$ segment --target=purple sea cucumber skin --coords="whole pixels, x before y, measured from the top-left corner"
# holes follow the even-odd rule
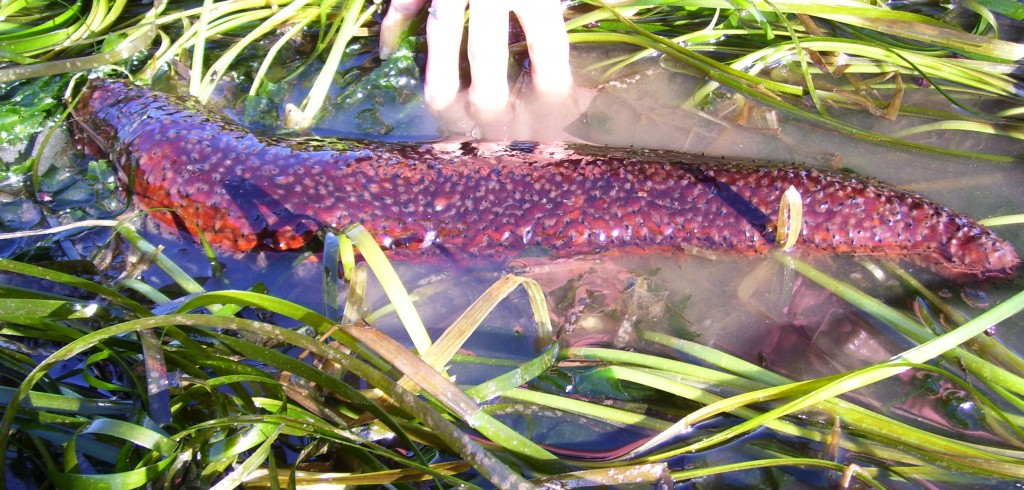
[[[969,279],[1011,276],[1020,260],[1010,244],[963,216],[916,195],[849,175],[793,166],[757,166],[671,152],[620,150],[599,147],[510,145],[487,151],[484,145],[405,145],[313,139],[277,139],[257,136],[223,117],[204,110],[192,99],[166,95],[119,81],[92,79],[75,110],[77,124],[92,142],[122,166],[143,208],[171,208],[175,213],[154,213],[162,220],[204,235],[213,245],[239,250],[300,248],[322,228],[361,223],[387,248],[444,249],[453,253],[508,257],[529,246],[544,246],[559,254],[590,253],[625,247],[644,248],[667,247],[761,255],[776,247],[773,225],[782,193],[792,185],[803,199],[804,223],[796,248],[809,251],[877,255],[923,260],[948,278]]]

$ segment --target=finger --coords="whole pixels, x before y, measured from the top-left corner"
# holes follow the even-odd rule
[[[472,78],[469,94],[470,104],[478,111],[480,116],[486,118],[505,109],[509,98],[509,91],[507,77],[508,51],[509,11],[507,3],[490,0],[471,0],[467,50]]]
[[[559,0],[534,0],[527,2],[517,2],[517,7],[513,9],[524,31],[531,63],[531,70],[534,92],[544,97],[561,97],[568,94],[572,87],[572,75],[569,63],[569,45],[563,17],[563,10]]]
[[[425,99],[428,106],[436,110],[442,110],[454,101],[460,88],[459,67],[459,59],[464,28],[467,0],[433,0],[427,23],[427,34],[428,54],[425,75]]]
[[[381,59],[386,59],[397,50],[400,34],[407,28],[424,4],[426,0],[392,0],[380,27],[379,53]]]

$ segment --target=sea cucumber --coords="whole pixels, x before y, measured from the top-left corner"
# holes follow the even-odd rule
[[[77,125],[94,147],[119,164],[142,207],[172,209],[154,214],[163,221],[205,236],[215,246],[245,251],[255,249],[295,250],[315,238],[322,228],[361,223],[387,248],[430,249],[464,254],[510,257],[527,247],[542,246],[557,254],[593,253],[621,247],[648,248],[666,247],[760,255],[776,247],[773,225],[781,195],[791,184],[801,193],[805,218],[796,249],[829,253],[867,254],[919,260],[949,278],[974,279],[1011,276],[1020,261],[1011,245],[968,218],[914,194],[851,175],[796,166],[760,166],[672,152],[615,149],[583,145],[510,144],[489,150],[482,144],[396,144],[311,138],[285,139],[258,136],[226,118],[203,109],[193,98],[170,96],[120,81],[93,79],[73,111]]]

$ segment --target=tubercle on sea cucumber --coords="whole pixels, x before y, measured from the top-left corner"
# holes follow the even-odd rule
[[[279,139],[257,136],[224,117],[204,110],[193,99],[166,95],[119,81],[92,79],[74,111],[77,127],[129,175],[142,208],[173,208],[174,214],[156,213],[162,221],[205,236],[213,245],[238,250],[300,248],[323,228],[362,223],[387,248],[444,249],[453,253],[509,257],[529,246],[543,246],[560,255],[598,252],[621,247],[651,248],[666,247],[751,254],[768,253],[775,245],[773,225],[781,195],[791,184],[801,193],[805,220],[796,248],[803,251],[890,256],[924,260],[942,275],[959,280],[1012,276],[1020,260],[1010,244],[966,217],[916,195],[854,176],[794,166],[759,166],[673,152],[620,150],[582,145],[512,145],[488,149],[486,145],[407,145],[314,139]]]

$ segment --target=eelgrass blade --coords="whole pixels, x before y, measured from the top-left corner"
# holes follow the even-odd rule
[[[213,0],[203,0],[200,14],[196,25],[197,33],[197,39],[193,46],[192,55],[191,74],[189,78],[189,92],[194,95],[200,96],[202,92],[202,86],[203,78],[206,46],[209,35],[208,31],[212,14],[212,10]]]
[[[539,339],[544,342],[553,342],[551,325],[543,292],[537,282],[528,278],[512,275],[505,275],[478,297],[445,331],[422,357],[423,361],[436,370],[440,370],[477,329],[489,313],[521,284],[531,301],[531,307],[537,327]]]
[[[1014,215],[1010,215],[987,218],[980,219],[978,222],[982,225],[988,227],[993,227],[1014,224],[1024,224],[1024,214],[1016,214]]]
[[[255,28],[249,29],[245,36],[233,43],[231,47],[219,55],[206,71],[200,71],[193,69],[193,80],[199,80],[193,83],[193,93],[202,101],[208,101],[220,80],[229,70],[231,65],[243,50],[249,47],[259,39],[288,22],[292,22],[299,12],[304,9],[309,0],[293,0],[283,8],[279,9],[268,18],[259,23]],[[194,52],[198,55],[205,44],[205,27],[200,25],[199,40],[195,45]],[[306,13],[307,21],[313,18],[312,13]],[[200,16],[200,22],[204,22],[205,8],[204,14]]]
[[[160,340],[155,333],[149,330],[138,331],[139,341],[144,359],[143,361],[145,376],[148,414],[155,423],[161,426],[168,424],[172,421],[172,417],[170,405],[170,390],[171,384],[168,378],[168,370]]]
[[[63,412],[80,416],[103,415],[121,415],[130,411],[133,407],[133,402],[124,400],[92,399],[69,395],[63,395],[33,391],[27,396],[22,405],[23,409],[50,412]],[[0,405],[7,406],[14,395],[15,389],[10,387],[0,387]]]
[[[671,476],[677,481],[690,480],[712,475],[717,475],[730,472],[777,466],[794,467],[817,467],[834,470],[841,475],[850,470],[851,466],[820,459],[806,458],[777,458],[779,459],[758,460],[710,466],[705,468],[690,469],[673,471]],[[879,482],[871,475],[872,470],[858,468],[851,472],[852,476],[872,488],[883,489],[887,488]]]
[[[391,338],[372,328],[348,326],[343,327],[345,331],[365,344],[372,350],[392,364],[407,377],[461,420],[507,451],[522,458],[528,463],[552,472],[568,469],[566,465],[557,457],[487,414],[475,401],[436,371]]]
[[[363,317],[366,309],[365,300],[366,288],[368,284],[368,273],[366,269],[362,267],[357,267],[347,274],[349,285],[341,323],[344,324],[357,324]]]
[[[372,4],[360,13],[360,8],[365,2],[357,0],[345,0],[342,16],[340,18],[340,27],[333,39],[331,48],[322,68],[297,114],[286,125],[292,128],[304,129],[309,127],[324,104],[330,87],[349,42],[355,34],[355,30],[369,19],[378,7]]]
[[[352,225],[343,230],[344,234],[350,238],[380,283],[418,352],[424,354],[430,349],[432,342],[420,317],[414,306],[413,302],[390,262],[384,254],[380,247],[367,230],[360,225]]]
[[[249,430],[249,434],[257,434],[253,442],[261,441],[259,448],[254,452],[246,457],[245,461],[239,465],[213,486],[210,490],[229,490],[241,485],[269,457],[273,446],[284,427],[280,425],[268,424],[256,424]],[[243,444],[231,449],[240,452],[247,449]]]
[[[393,432],[399,440],[411,447],[416,447],[397,420],[368,398],[359,391],[338,379],[327,375],[322,371],[285,354],[241,340],[228,337],[224,337],[220,340],[248,358],[272,365],[284,371],[303,378],[351,404],[355,412],[346,414],[354,418],[360,415],[359,411],[363,411],[372,415],[382,424]],[[345,424],[334,423],[338,427],[345,427]],[[417,459],[422,459],[421,455],[417,454]]]
[[[436,474],[453,475],[467,471],[470,467],[465,463],[460,461],[435,463],[429,466],[435,475],[423,472],[417,469],[402,469],[352,473],[297,471],[293,472],[294,482],[297,488],[303,488],[309,486],[321,486],[336,487],[351,485],[386,485],[400,483],[422,482],[434,478]],[[246,488],[262,488],[271,487],[272,482],[281,487],[287,487],[292,476],[282,475],[277,478],[276,483],[267,470],[257,470],[250,473],[245,482]],[[467,488],[479,488],[474,486],[466,485]]]
[[[330,319],[339,319],[338,305],[339,293],[339,288],[338,284],[342,277],[339,273],[340,243],[338,235],[331,233],[327,233],[324,238],[324,246],[322,255],[323,265],[323,274],[322,279],[324,316]]]
[[[983,335],[987,329],[1024,309],[1024,292],[1019,293],[949,333],[936,338],[915,320],[848,284],[830,277],[806,263],[791,256],[773,255],[776,258],[856,307],[890,325],[921,345],[911,351],[906,351],[904,361],[922,363],[938,355],[949,355],[955,363],[960,363],[975,376],[996,384],[1019,395],[1024,395],[1024,378],[958,347],[977,335]]]
[[[651,416],[633,412],[595,402],[591,402],[525,389],[515,389],[501,393],[504,399],[513,400],[544,406],[608,422],[659,431],[665,431],[671,428],[672,423]]]
[[[125,307],[138,316],[150,316],[149,312],[145,307],[113,290],[99,284],[67,274],[7,259],[0,258],[0,270],[26,275],[62,284],[67,286],[76,288],[96,294],[109,300],[113,303]]]
[[[543,354],[534,359],[524,363],[514,369],[476,386],[466,389],[465,393],[477,402],[482,403],[498,396],[503,396],[541,375],[553,366],[559,356],[559,345],[557,342],[549,345]]]
[[[660,51],[672,58],[695,68],[715,83],[729,88],[751,99],[755,100],[797,119],[803,120],[854,138],[898,148],[971,158],[979,158],[1000,162],[1018,161],[1020,157],[971,152],[948,149],[914,143],[882,134],[866,131],[847,123],[804,110],[774,93],[804,96],[805,88],[793,85],[776,83],[772,80],[752,75],[729,64],[722,63],[645,30],[620,14],[614,9],[607,10],[631,31],[631,35],[613,32],[590,33],[582,32],[572,33],[569,38],[573,42],[622,42]],[[1011,81],[1006,81],[1013,95],[1019,92]],[[802,40],[802,46],[809,49],[808,41]],[[872,48],[885,53],[888,48]],[[852,44],[847,40],[836,40],[841,43]],[[1024,51],[1024,45],[1014,45]],[[786,7],[776,3],[784,12]],[[955,70],[948,73],[960,74]],[[830,51],[822,47],[821,51]],[[700,92],[694,96],[700,98]],[[922,57],[918,62],[927,59]]]
[[[624,486],[631,488],[645,486],[652,488],[668,488],[674,483],[670,477],[668,465],[661,463],[652,463],[608,468],[585,470],[576,472],[549,476],[532,481],[547,488],[572,488],[603,487],[608,486],[615,488]]]
[[[994,361],[1017,375],[1024,377],[1024,360],[1018,355],[997,340],[986,335],[975,337],[972,341],[975,351],[987,359]],[[943,312],[953,324],[962,324],[968,321],[967,317],[925,286],[906,271],[892,263],[884,263],[885,268],[892,273],[917,294],[926,299],[929,303]],[[937,322],[941,327],[946,325],[941,322]]]
[[[693,383],[728,387],[739,390],[750,390],[759,389],[770,385],[786,383],[790,381],[786,378],[724,352],[689,341],[664,334],[641,330],[639,334],[643,340],[655,342],[680,351],[722,369],[736,374],[731,374],[699,365],[649,354],[597,347],[573,347],[565,350],[564,355],[570,359],[585,359],[611,363],[617,365],[630,365],[652,369],[668,374],[691,378]]]
[[[903,372],[909,368],[909,363],[921,363],[940,355],[975,336],[984,332],[988,327],[1017,313],[1024,308],[1024,291],[986,312],[955,330],[907,351],[890,361],[836,377],[825,385],[809,393],[768,412],[762,416],[746,421],[727,431],[710,437],[696,445],[681,450],[689,451],[715,444],[736,434],[751,430],[766,420],[775,420],[777,417],[810,407],[829,398]],[[1024,467],[1016,469],[1008,467],[1002,469],[1008,476],[1017,475],[1024,475]],[[806,267],[797,267],[801,273],[805,273]]]
[[[139,235],[136,229],[128,223],[122,223],[116,228],[116,232],[121,235],[136,249],[142,254],[150,256],[153,262],[185,291],[190,294],[196,294],[205,292],[205,289],[194,280],[191,276],[186,273],[171,260],[159,251],[151,244]]]
[[[529,489],[531,485],[522,477],[466,436],[443,417],[428,407],[419,399],[396,385],[376,370],[361,362],[305,336],[268,324],[249,320],[208,315],[171,315],[170,316],[143,318],[114,325],[86,335],[70,343],[37,365],[18,389],[0,420],[0,432],[9,433],[13,425],[21,402],[33,387],[52,366],[68,358],[73,357],[105,340],[125,333],[152,328],[164,328],[177,325],[182,326],[235,329],[256,334],[314,352],[318,355],[343,365],[381,390],[429,427],[486,478],[499,485]],[[6,464],[9,440],[0,437],[0,465]],[[0,475],[0,487],[4,484],[5,475]]]
[[[112,419],[99,419],[81,427],[65,446],[63,472],[51,476],[57,485],[66,488],[78,486],[91,487],[98,485],[108,488],[135,488],[145,485],[172,463],[176,445],[172,440],[156,432],[134,424]],[[80,436],[95,434],[119,438],[154,451],[160,458],[156,463],[110,475],[84,474],[79,473],[77,442]]]
[[[662,434],[632,452],[634,454],[650,449],[680,433],[709,416],[726,411],[742,417],[760,416],[760,412],[739,410],[746,405],[789,396],[799,396],[824,386],[832,380],[839,379],[839,375],[794,384],[790,380],[711,348],[658,333],[642,332],[645,339],[679,349],[722,368],[745,373],[753,379],[762,379],[767,384],[751,386],[736,383],[725,378],[715,383],[748,392],[729,398],[703,394],[699,391],[704,379],[716,379],[702,374],[697,375],[697,381],[688,389],[673,381],[662,381],[629,371],[616,370],[629,379],[706,404],[706,408],[694,412],[679,421],[677,429],[664,429]],[[843,424],[858,432],[868,434],[872,438],[888,439],[891,434],[899,434],[902,447],[912,447],[923,456],[927,456],[927,451],[942,448],[952,452],[967,451],[974,458],[1019,457],[1019,452],[998,450],[950,440],[885,417],[839,399],[829,399],[816,409],[841,415]],[[663,360],[649,355],[633,353],[619,353],[610,349],[575,348],[567,351],[577,357],[604,359],[669,370],[660,374],[666,380],[670,379],[668,372],[679,373],[679,369],[672,366],[679,361]],[[853,450],[883,458],[907,461],[910,456],[869,441],[859,441],[846,436],[843,444]],[[792,432],[796,427],[785,425],[772,428],[815,440],[822,436],[813,432]],[[972,389],[978,401],[989,408],[995,406]],[[686,450],[696,450],[708,441],[702,441]],[[994,412],[1007,423],[1014,423],[1000,412]],[[678,453],[674,451],[659,457],[667,457]],[[934,369],[917,365],[920,369]],[[678,374],[680,382],[686,379]]]
[[[135,31],[113,49],[105,52],[70,59],[50,61],[32,64],[0,68],[0,83],[5,83],[32,78],[77,72],[114,64],[130,58],[140,52],[151,44],[157,33],[156,27],[152,25],[147,28]]]

